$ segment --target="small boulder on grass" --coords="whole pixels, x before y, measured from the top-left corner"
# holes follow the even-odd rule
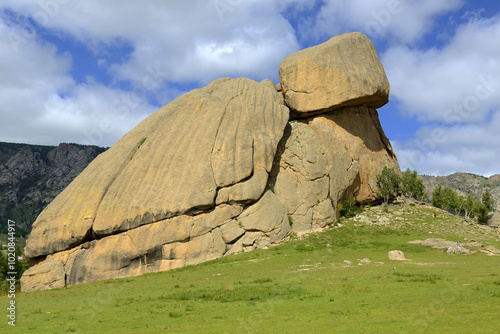
[[[388,258],[389,260],[398,261],[404,261],[409,260],[405,258],[404,253],[400,250],[393,250],[388,252]]]
[[[489,246],[487,246],[486,249],[487,251],[492,253],[495,254],[500,254],[500,250],[499,250],[493,246],[491,245]]]

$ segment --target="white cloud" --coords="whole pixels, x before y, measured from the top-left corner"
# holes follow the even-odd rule
[[[49,10],[44,10],[37,4],[27,0],[6,0],[6,5],[27,15],[35,17],[41,12],[46,14],[46,20],[42,20],[45,26],[51,29],[62,31],[86,43],[99,53],[102,48],[115,43],[129,43],[134,48],[129,59],[124,63],[115,63],[110,65],[110,72],[120,80],[129,80],[139,85],[148,73],[147,67],[159,63],[163,81],[207,83],[217,78],[227,76],[246,76],[260,80],[267,78],[277,79],[278,67],[282,59],[299,48],[291,26],[277,11],[277,7],[264,1],[238,1],[232,0],[196,1],[167,1],[153,0],[145,2],[127,0],[89,1],[73,1],[49,0],[55,3],[69,3],[64,5],[55,5]],[[218,6],[223,3],[222,11]]]
[[[311,20],[302,22],[302,30],[301,34],[305,40],[312,35],[318,38],[322,36],[332,36],[354,30],[364,33],[372,39],[385,38],[399,44],[411,44],[421,39],[433,27],[434,19],[439,15],[459,9],[463,2],[462,0],[440,1],[430,0],[414,1],[392,0],[326,0],[317,15]]]
[[[10,51],[0,54],[1,79],[0,106],[4,119],[1,126],[0,140],[35,143],[56,144],[61,141],[110,145],[138,123],[141,118],[157,110],[147,100],[150,96],[165,104],[185,91],[181,87],[192,84],[203,85],[217,78],[227,76],[245,76],[260,80],[267,78],[277,79],[279,64],[284,57],[299,49],[292,27],[278,12],[283,3],[272,5],[265,1],[223,1],[226,5],[224,13],[217,10],[218,1],[164,1],[154,0],[146,2],[118,0],[100,1],[46,0],[37,1],[23,0],[4,0],[0,5],[0,20],[2,32],[1,49]],[[88,72],[86,83],[75,82],[71,74],[73,65],[71,55],[63,55],[57,48],[37,35],[38,30],[31,19],[63,40],[84,42],[94,53],[96,66],[109,73],[115,81],[112,86],[107,87],[95,81]],[[116,58],[108,57],[111,47],[129,45],[132,53]],[[123,97],[132,94],[114,87],[120,81],[129,82],[136,95],[135,99]],[[125,117],[115,114],[115,103],[130,111]]]
[[[63,98],[54,96],[46,101],[43,107],[45,112],[41,126],[48,131],[57,131],[62,140],[101,146],[110,146],[144,118],[157,110],[151,106],[140,96],[135,95],[130,92],[125,92],[94,83],[90,84],[81,84],[74,86],[69,94]]]
[[[482,122],[493,107],[500,107],[500,64],[497,59],[500,52],[500,44],[492,42],[500,39],[500,17],[489,19],[471,21],[459,29],[449,43],[442,49],[417,50],[406,47],[395,47],[388,50],[382,57],[391,85],[392,96],[402,103],[402,110],[411,115],[415,115],[422,121],[434,121],[450,123],[463,122]]]
[[[434,48],[426,50],[412,49],[408,47],[391,47],[382,57],[391,85],[392,101],[398,100],[400,113],[415,116],[422,123],[413,140],[395,143],[395,148],[403,168],[409,167],[423,173],[438,175],[448,174],[456,171],[471,172],[487,175],[498,173],[498,167],[500,163],[500,138],[498,131],[500,124],[500,65],[497,59],[500,52],[500,46],[497,42],[500,38],[500,16],[486,19],[475,17],[459,27],[449,42],[440,49]]]
[[[145,2],[129,0],[86,1],[66,0],[2,0],[0,11],[7,7],[11,12],[0,14],[0,90],[0,110],[3,119],[0,125],[0,140],[49,144],[76,142],[110,146],[145,116],[158,109],[146,100],[150,95],[165,104],[191,87],[201,86],[218,77],[231,76],[244,76],[259,80],[266,78],[277,79],[278,67],[282,59],[300,48],[297,38],[306,43],[314,43],[344,32],[359,30],[389,49],[379,51],[391,83],[391,101],[396,103],[401,113],[414,116],[421,122],[428,122],[417,131],[413,140],[393,143],[402,166],[433,174],[443,174],[460,170],[486,174],[498,172],[500,113],[500,65],[497,60],[500,51],[500,18],[483,19],[478,15],[462,26],[439,48],[421,49],[440,16],[457,10],[462,6],[463,0],[442,1],[354,0],[250,0],[170,1],[152,0]],[[56,46],[41,38],[26,17],[34,18],[51,33],[70,43],[76,40],[85,44],[94,52],[96,67],[111,75],[112,85],[104,86],[88,72],[86,82],[77,82],[71,75],[74,65],[71,54],[63,54]],[[117,56],[109,53],[116,47],[128,46],[131,53]],[[135,94],[119,89],[124,82],[135,88]],[[288,18],[298,22],[298,31],[282,16],[285,11]]]
[[[500,110],[497,110],[488,122],[476,124],[458,124],[453,126],[443,125],[432,125],[421,127],[412,140],[403,142],[392,142],[402,169],[409,168],[413,170],[418,170],[420,174],[445,175],[458,171],[465,172],[471,172],[484,175],[499,174],[500,140],[498,133],[500,126]]]
[[[11,25],[5,17],[0,22],[0,47],[3,51],[0,55],[0,67],[2,74],[0,78],[0,110],[2,117],[0,124],[0,141],[45,144],[56,144],[63,142],[91,143],[104,146],[112,144],[147,115],[155,111],[145,100],[136,100],[134,104],[126,104],[126,92],[103,86],[94,82],[84,83],[76,83],[69,73],[72,66],[71,55],[59,54],[55,46],[42,41],[21,26]],[[123,105],[119,113],[114,105],[121,102]],[[126,113],[122,112],[126,106],[130,111]]]
[[[25,129],[26,125],[33,123],[34,120],[43,115],[44,111],[41,107],[45,101],[47,96],[54,94],[62,94],[66,93],[66,88],[74,84],[73,80],[67,73],[71,66],[71,57],[64,55],[58,55],[56,49],[51,45],[41,43],[32,38],[27,38],[29,33],[20,27],[6,25],[4,21],[0,21],[0,47],[3,51],[0,55],[0,67],[2,74],[0,78],[0,95],[2,119],[0,133],[0,140],[7,141],[26,141],[30,139],[27,135],[35,133],[36,128]],[[41,138],[33,138],[31,142]]]

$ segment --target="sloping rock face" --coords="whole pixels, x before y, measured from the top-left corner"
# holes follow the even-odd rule
[[[25,252],[32,261],[32,266],[21,278],[22,291],[30,291],[166,270],[280,243],[293,231],[301,233],[325,228],[335,222],[337,202],[353,194],[361,202],[377,201],[375,175],[385,166],[399,169],[396,159],[379,123],[377,112],[373,107],[379,93],[372,90],[359,93],[358,106],[332,109],[323,105],[296,114],[305,117],[290,122],[286,88],[278,92],[279,87],[269,80],[258,83],[246,78],[232,79],[218,79],[205,87],[183,95],[143,121],[106,152],[97,158],[40,214],[27,241]],[[331,68],[319,66],[308,70],[313,77],[320,77]],[[356,33],[342,38],[355,45],[367,37]],[[324,94],[336,94],[327,88],[333,84],[328,80],[322,82]],[[366,73],[369,78],[378,74],[381,64],[373,67],[374,74]],[[352,75],[348,73],[350,82],[364,79]],[[341,57],[347,51],[342,48],[340,56],[330,52],[330,57]],[[374,58],[369,47],[366,52],[369,59]],[[280,73],[288,77],[286,69],[280,69]]]

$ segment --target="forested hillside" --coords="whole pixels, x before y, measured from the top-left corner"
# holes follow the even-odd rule
[[[48,146],[6,143],[0,142],[0,233],[5,233],[5,229],[8,219],[15,221],[17,225],[17,232],[21,235],[29,234],[30,228],[36,217],[45,207],[56,196],[99,154],[106,150],[99,147],[63,143],[58,146]]]

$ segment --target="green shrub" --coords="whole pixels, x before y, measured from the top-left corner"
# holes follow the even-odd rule
[[[293,218],[289,211],[287,209],[287,214],[288,220],[290,227],[293,227]]]
[[[363,210],[361,206],[359,205],[358,204],[354,196],[350,196],[345,200],[337,204],[337,219],[340,219],[340,217],[351,218],[355,216]]]

